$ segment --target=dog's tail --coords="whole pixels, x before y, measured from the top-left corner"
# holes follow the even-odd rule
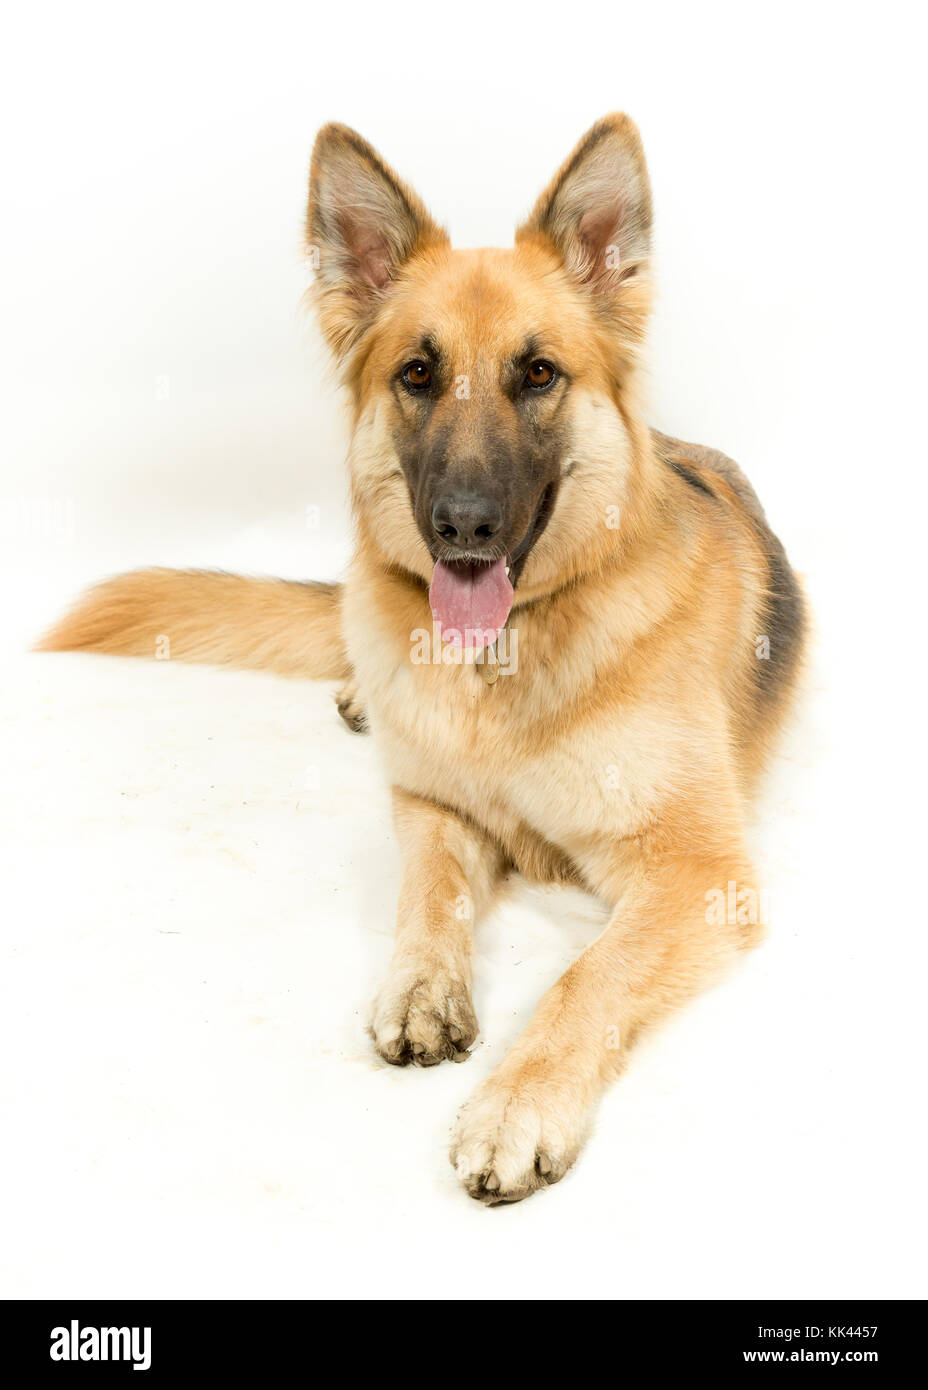
[[[241,577],[220,572],[152,569],[117,576],[89,590],[52,630],[38,642],[37,651],[84,650],[263,670],[294,677],[343,680],[351,673],[341,633],[341,586]]]

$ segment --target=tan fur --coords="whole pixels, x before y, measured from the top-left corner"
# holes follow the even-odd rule
[[[171,659],[208,664],[226,664],[303,678],[344,679],[350,673],[341,636],[339,586],[246,578],[218,572],[151,569],[113,578],[91,589],[37,645],[37,650],[94,650],[113,654],[155,657],[166,638]]]
[[[353,721],[368,718],[392,780],[404,872],[394,961],[375,1008],[371,1036],[385,1060],[428,1065],[463,1054],[476,1035],[470,961],[474,921],[489,907],[503,869],[584,885],[614,909],[608,928],[545,996],[523,1037],[459,1116],[451,1154],[464,1187],[483,1202],[513,1201],[560,1178],[579,1152],[596,1097],[623,1068],[635,1038],[711,978],[762,930],[751,908],[714,915],[709,905],[730,892],[759,893],[742,838],[746,802],[789,706],[801,646],[801,609],[785,559],[743,474],[724,456],[653,433],[642,421],[637,360],[649,306],[650,193],[638,134],[625,116],[595,126],[559,172],[509,251],[453,251],[417,200],[354,133],[328,126],[316,142],[308,237],[322,251],[316,295],[322,322],[351,388],[354,412],[350,467],[358,545],[344,591],[155,572],[112,581],[90,595],[43,645],[150,654],[158,631],[171,633],[173,655],[339,678],[351,675],[341,702]],[[433,419],[475,448],[488,421],[500,439],[519,422],[498,387],[500,367],[526,330],[542,338],[546,355],[569,364],[569,390],[537,409],[568,439],[554,511],[519,576],[509,628],[518,632],[518,670],[488,685],[471,660],[414,662],[412,636],[432,628],[427,592],[433,561],[415,520],[395,441],[414,407],[395,388],[395,372],[425,329],[439,333],[454,374],[468,377],[470,396],[436,402]],[[775,662],[763,670],[755,646],[774,622]],[[352,182],[371,217],[351,222]],[[607,236],[620,248],[615,264],[602,261]],[[376,218],[398,220],[383,236]]]

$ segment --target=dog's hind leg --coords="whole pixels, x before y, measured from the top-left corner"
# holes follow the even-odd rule
[[[752,872],[738,848],[679,852],[638,842],[616,856],[616,867],[628,888],[609,926],[543,997],[527,1029],[497,1069],[481,1084],[458,1118],[450,1157],[469,1195],[490,1204],[515,1201],[559,1179],[572,1164],[586,1136],[595,1103],[605,1086],[622,1072],[628,1051],[641,1031],[693,993],[760,933],[751,905],[759,902]]]
[[[370,1030],[378,1053],[390,1064],[431,1066],[445,1059],[462,1061],[477,1035],[478,1027],[471,999],[473,928],[476,917],[486,908],[503,870],[502,854],[483,833],[448,810],[399,790],[394,790],[394,816],[404,863],[394,954],[389,973],[379,993]]]
[[[339,688],[335,696],[338,713],[349,728],[355,733],[366,733],[369,729],[369,725],[366,710],[360,695],[356,679],[352,674]]]

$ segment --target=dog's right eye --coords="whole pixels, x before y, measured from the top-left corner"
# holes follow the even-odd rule
[[[425,362],[417,360],[406,365],[401,374],[402,383],[410,390],[414,392],[422,391],[428,388],[431,383],[431,370]]]

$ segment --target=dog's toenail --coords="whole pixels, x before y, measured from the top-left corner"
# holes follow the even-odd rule
[[[549,1158],[544,1154],[540,1154],[536,1161],[536,1168],[540,1175],[544,1176],[551,1172],[552,1168],[552,1164]]]
[[[483,1184],[486,1190],[493,1192],[497,1191],[501,1185],[498,1177],[495,1173],[491,1171],[486,1176]]]
[[[426,1051],[424,1044],[420,1043],[412,1043],[412,1052],[416,1055],[420,1055]]]

